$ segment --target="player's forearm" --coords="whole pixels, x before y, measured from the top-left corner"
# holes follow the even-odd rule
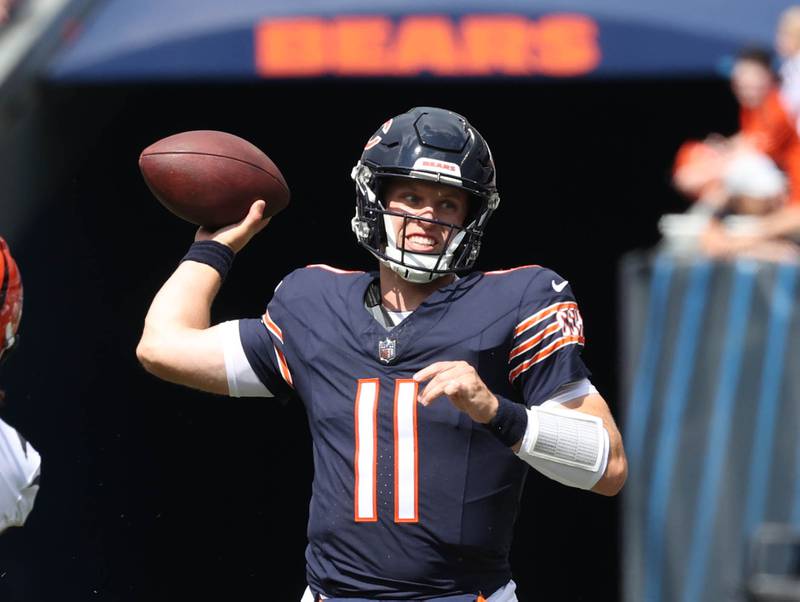
[[[181,263],[155,296],[145,320],[145,329],[165,330],[176,329],[203,329],[209,327],[211,306],[222,284],[219,273],[211,266],[192,261],[186,261]]]
[[[613,496],[619,493],[627,478],[627,461],[620,432],[605,400],[599,395],[591,395],[564,406],[572,408],[600,418],[608,435],[608,458],[606,468],[602,476],[592,488],[591,491],[604,495]]]
[[[609,424],[604,420],[605,427],[609,435],[609,445],[608,462],[604,474],[594,486],[591,491],[602,495],[613,496],[617,494],[622,488],[627,478],[628,468],[621,436],[615,424]]]
[[[800,205],[794,204],[783,208],[763,218],[759,234],[762,239],[771,239],[788,236],[789,237],[800,235]]]
[[[521,445],[515,444],[512,448],[518,457],[546,476],[563,484],[610,496],[618,493],[625,481],[627,473],[627,465],[620,435],[605,401],[595,392],[566,402],[552,401],[531,408],[527,411],[528,421]]]

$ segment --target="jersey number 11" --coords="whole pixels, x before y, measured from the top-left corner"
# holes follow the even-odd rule
[[[418,455],[417,432],[417,401],[418,383],[411,379],[396,379],[395,383],[394,400],[394,477],[395,523],[417,523],[419,519],[418,510]],[[376,522],[378,518],[377,506],[378,404],[380,393],[380,382],[378,378],[358,380],[354,414],[355,424],[355,459],[354,463],[355,481],[354,513],[356,522]]]

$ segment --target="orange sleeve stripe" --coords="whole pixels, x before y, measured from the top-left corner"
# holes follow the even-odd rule
[[[585,340],[584,337],[573,336],[563,337],[555,341],[543,349],[538,353],[529,359],[523,362],[509,373],[509,380],[512,382],[521,374],[529,369],[534,365],[545,359],[554,353],[559,349],[567,345],[578,344],[584,344]]]
[[[558,322],[554,322],[543,330],[512,349],[509,356],[509,362],[518,356],[528,351],[540,343],[545,338],[560,330],[560,325]]]
[[[549,306],[541,310],[519,323],[516,327],[514,333],[514,337],[518,336],[558,311],[569,308],[577,308],[577,302],[560,302]]]
[[[273,333],[283,344],[284,342],[282,331],[275,323],[271,318],[268,311],[262,316],[262,321],[269,331]]]
[[[292,377],[290,372],[284,355],[277,347],[273,345],[275,351],[279,366],[281,374],[283,378],[287,383],[290,387],[294,388],[293,383]]]

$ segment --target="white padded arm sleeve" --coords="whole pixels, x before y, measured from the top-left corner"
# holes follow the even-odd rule
[[[20,436],[16,430],[0,419],[0,532],[12,526],[22,526],[32,509],[39,487],[37,478],[40,474],[41,460],[39,453],[26,441]]]
[[[239,333],[239,324],[237,320],[221,323],[224,357],[229,393],[230,397],[273,397],[273,395],[264,385],[251,367],[243,349]]]
[[[517,456],[542,474],[565,485],[590,490],[603,475],[607,466],[609,449],[609,436],[600,418],[589,414],[563,407],[562,403],[596,391],[588,379],[561,388],[552,399],[528,410],[528,425]]]

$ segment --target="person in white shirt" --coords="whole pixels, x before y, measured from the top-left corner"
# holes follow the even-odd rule
[[[39,487],[41,460],[39,453],[28,443],[22,435],[4,421],[0,419],[0,533],[13,526],[22,526],[31,512]],[[0,236],[0,363],[4,360],[18,341],[18,330],[22,312],[23,298],[23,289],[19,270],[4,239]],[[0,391],[0,402],[5,398],[4,392]]]
[[[775,50],[780,58],[779,76],[781,81],[780,90],[781,98],[786,109],[793,119],[800,133],[800,5],[795,5],[788,8],[782,13],[778,23],[775,40]]]

